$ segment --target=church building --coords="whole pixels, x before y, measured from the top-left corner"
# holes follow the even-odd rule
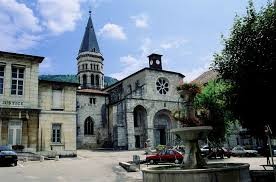
[[[176,72],[164,70],[162,67],[162,55],[156,54],[152,54],[148,56],[149,67],[142,69],[111,85],[104,87],[104,79],[103,64],[104,58],[100,51],[91,17],[90,15],[88,21],[77,58],[78,64],[78,79],[80,83],[80,88],[77,92],[77,146],[81,148],[89,148],[100,147],[109,145],[110,147],[129,149],[142,148],[147,139],[150,139],[154,145],[173,145],[175,141],[175,136],[170,133],[170,129],[178,126],[177,122],[171,117],[171,112],[177,109],[180,99],[176,89],[177,85],[183,81],[184,75]]]
[[[152,54],[145,58],[149,66],[134,73],[119,81],[104,75],[104,57],[100,50],[90,14],[78,54],[76,55],[77,63],[77,75],[39,75],[39,65],[45,57],[5,52],[0,52],[0,145],[23,145],[25,151],[41,153],[45,155],[76,155],[76,148],[92,148],[111,147],[130,150],[144,147],[145,140],[150,139],[153,145],[173,145],[175,141],[175,135],[170,133],[170,129],[178,127],[178,123],[172,118],[171,113],[178,109],[181,99],[175,88],[183,81],[184,76],[180,73],[164,70],[162,66],[162,55]]]

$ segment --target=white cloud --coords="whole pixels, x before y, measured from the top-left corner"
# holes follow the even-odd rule
[[[24,30],[29,30],[33,32],[41,31],[42,30],[40,25],[39,24],[39,19],[35,17],[33,12],[32,9],[28,8],[24,3],[20,3],[14,0],[0,0],[0,9],[2,13],[7,15],[9,15],[5,17],[9,19],[6,20],[6,22],[9,22],[15,25],[16,27],[26,29]],[[0,19],[1,20],[3,21],[3,19]]]
[[[144,14],[139,14],[141,15],[133,16],[129,17],[134,21],[136,27],[141,28],[147,28],[149,26],[148,21],[148,16]]]
[[[153,49],[151,48],[151,44],[152,42],[150,38],[144,38],[146,39],[142,40],[142,43],[139,49],[139,53],[136,55],[128,54],[130,55],[120,57],[120,61],[122,68],[123,69],[119,72],[118,72],[111,74],[111,76],[120,80],[133,73],[147,66],[148,62],[147,61],[147,57],[151,52],[152,54]]]
[[[43,29],[42,28],[39,23],[39,18],[35,17],[33,11],[24,4],[13,0],[0,0],[0,43],[1,41],[0,48],[1,50],[10,51],[15,51],[13,52],[25,50],[32,47],[37,44],[38,41],[41,40],[42,35],[39,35]]]
[[[175,49],[180,47],[187,43],[188,41],[184,39],[175,39],[177,40],[173,40],[161,43],[160,47],[165,50],[173,48]]]
[[[101,36],[105,37],[119,40],[123,40],[127,39],[126,35],[123,30],[123,27],[120,26],[115,24],[109,23],[108,23],[104,25],[103,28],[100,29],[98,34]]]
[[[195,67],[195,68],[190,70],[186,70],[186,71],[187,72],[183,73],[186,77],[183,79],[188,82],[192,81],[202,74],[203,73],[209,70],[211,62],[213,58],[211,55],[207,55],[207,56],[200,57],[199,60],[200,62],[199,66]]]
[[[45,57],[45,58],[41,64],[39,66],[39,70],[41,74],[50,74],[55,72],[55,68],[53,60],[49,57]]]
[[[76,23],[81,18],[81,14],[80,5],[83,0],[68,0],[64,1],[58,0],[38,0],[38,5],[39,11],[42,17],[44,22],[43,23],[51,32],[57,34],[62,33],[66,31],[71,31],[75,29]]]
[[[122,71],[115,73],[111,74],[111,76],[119,80],[120,80],[131,74],[135,72],[143,67],[143,64],[140,63],[142,63],[141,60],[140,60],[136,58],[132,55],[128,55],[126,56],[120,57],[120,62],[124,68],[123,69]]]

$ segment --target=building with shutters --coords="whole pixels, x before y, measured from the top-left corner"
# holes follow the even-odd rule
[[[43,79],[39,79],[39,64],[43,61],[43,57],[14,53],[0,51],[0,145],[24,145],[24,151],[31,152],[39,152],[46,155],[76,155],[76,91],[78,86],[78,82],[59,81]]]

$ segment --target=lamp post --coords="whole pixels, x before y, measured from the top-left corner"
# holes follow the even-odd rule
[[[273,156],[271,144],[271,140],[270,135],[272,135],[272,131],[269,125],[266,125],[265,128],[265,132],[267,136],[268,140],[269,147],[270,151],[271,160],[273,168],[274,174],[274,178],[275,182],[276,182],[276,170],[274,164]]]

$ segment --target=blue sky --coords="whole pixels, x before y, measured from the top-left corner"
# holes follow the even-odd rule
[[[88,10],[92,9],[92,19],[98,38],[99,45],[104,58],[104,69],[105,75],[120,79],[148,65],[147,56],[153,52],[163,54],[163,69],[175,71],[186,75],[186,81],[190,81],[208,69],[212,59],[212,55],[222,49],[221,38],[222,34],[227,36],[233,23],[235,15],[245,15],[248,0],[173,0],[55,0],[0,0],[0,50],[44,56],[45,60],[40,67],[40,74],[77,74],[76,58],[88,18]],[[267,0],[253,0],[256,9],[266,5]]]

